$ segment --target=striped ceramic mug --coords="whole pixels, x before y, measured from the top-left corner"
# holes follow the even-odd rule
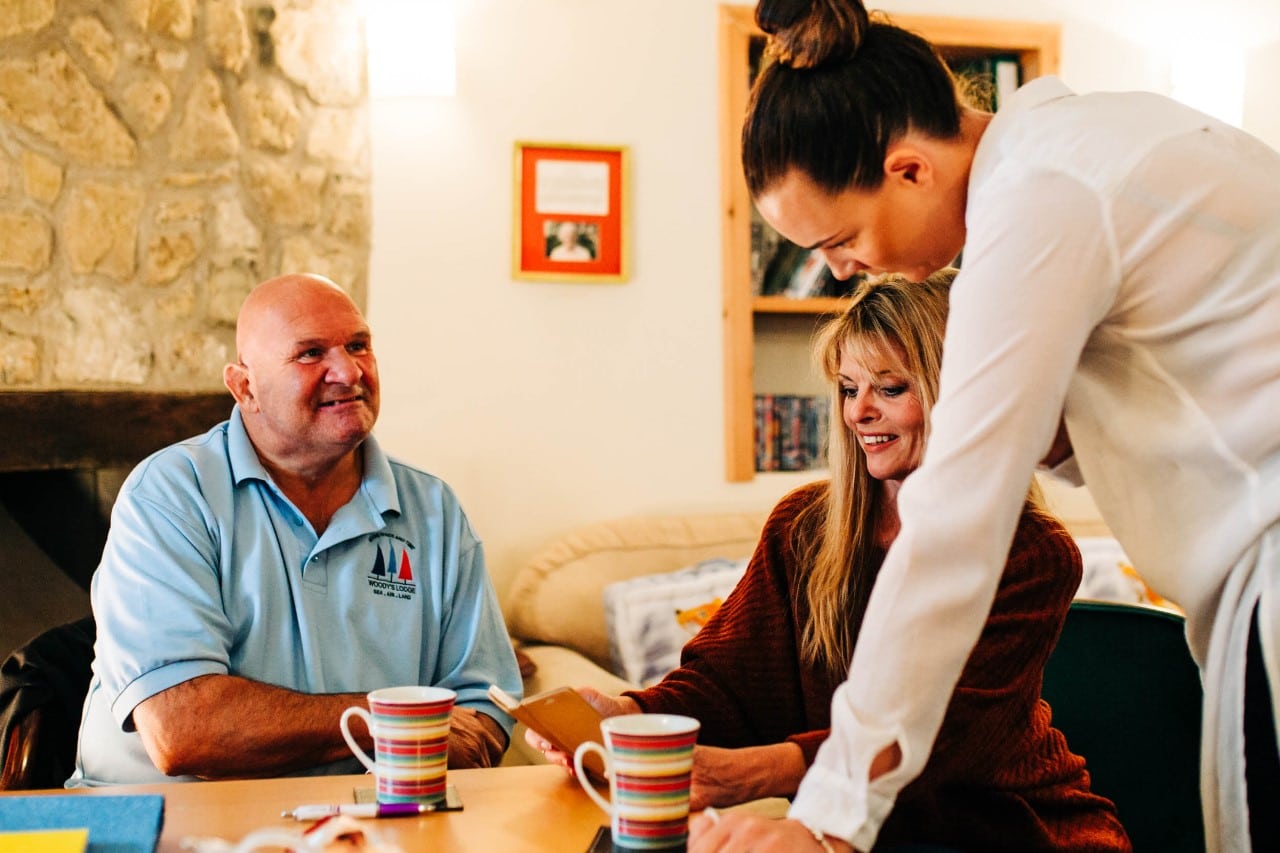
[[[376,778],[377,800],[381,803],[434,803],[444,799],[446,788],[447,751],[451,712],[456,696],[454,691],[446,688],[417,686],[402,686],[375,690],[367,694],[368,710],[358,706],[347,708],[342,714],[340,725],[345,740],[355,755]],[[371,760],[349,732],[349,719],[357,715],[364,720],[374,738],[375,758]]]
[[[694,747],[700,726],[699,720],[684,716],[661,714],[633,714],[606,718],[600,724],[604,745],[589,741],[581,744],[575,752],[574,761],[577,777],[585,790],[611,818],[611,834],[614,848],[642,850],[682,847],[687,841],[690,786]],[[604,760],[611,798],[607,800],[594,788],[583,769],[584,756],[591,751],[599,753]]]

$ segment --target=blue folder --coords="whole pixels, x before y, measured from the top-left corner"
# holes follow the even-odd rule
[[[102,795],[57,794],[37,796],[0,796],[0,832],[26,830],[88,828],[88,853],[154,853],[163,821],[164,801],[162,795]]]

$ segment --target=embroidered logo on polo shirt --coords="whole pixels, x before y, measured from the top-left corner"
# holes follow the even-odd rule
[[[385,554],[381,546],[377,546],[374,564],[368,576],[369,586],[374,595],[403,599],[412,599],[416,594],[417,586],[408,548],[402,549],[398,555],[394,544],[388,544]]]

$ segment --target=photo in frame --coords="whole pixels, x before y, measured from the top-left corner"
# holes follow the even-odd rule
[[[622,282],[628,279],[630,251],[628,229],[629,153],[626,147],[524,142],[515,143],[514,185],[513,278],[549,281]]]

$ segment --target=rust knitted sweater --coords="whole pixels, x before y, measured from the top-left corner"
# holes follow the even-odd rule
[[[919,777],[903,789],[879,836],[878,845],[907,842],[940,844],[971,851],[1128,851],[1132,849],[1109,800],[1091,793],[1084,759],[1071,753],[1061,732],[1050,726],[1051,708],[1039,697],[1043,668],[1056,642],[1082,571],[1079,551],[1060,523],[1026,512],[1021,518],[987,623],[958,681],[928,762]],[[687,714],[701,720],[699,743],[724,747],[744,747],[791,741],[799,746],[810,764],[829,732],[831,698],[841,678],[802,663],[798,649],[807,614],[805,573],[792,548],[794,524],[802,509],[826,498],[827,484],[817,482],[786,495],[771,514],[744,577],[719,610],[682,650],[681,666],[652,688],[628,693],[645,711]]]

